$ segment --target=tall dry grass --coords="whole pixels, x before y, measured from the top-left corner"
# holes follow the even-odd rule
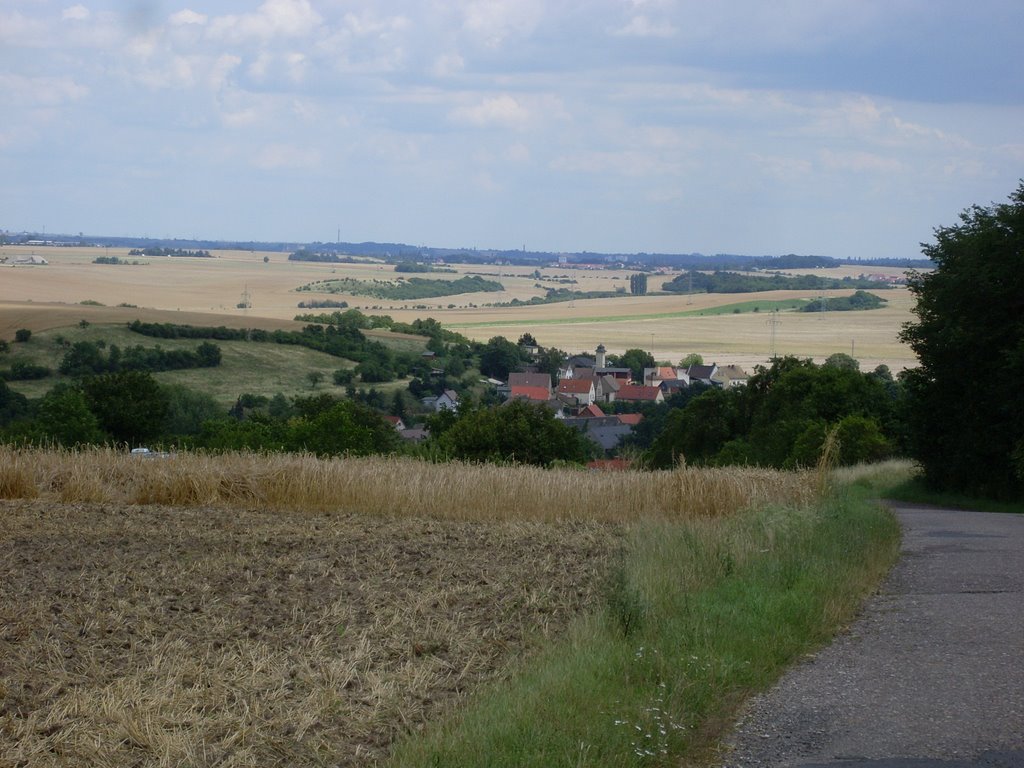
[[[822,492],[820,478],[814,471],[782,472],[753,468],[689,468],[647,473],[607,473],[455,463],[437,464],[406,458],[381,457],[322,460],[309,455],[236,453],[219,455],[184,453],[165,458],[142,458],[111,449],[60,450],[0,447],[0,498],[39,498],[65,502],[98,502],[351,512],[385,515],[418,515],[457,520],[578,520],[615,522],[721,516],[764,504],[808,505]]]

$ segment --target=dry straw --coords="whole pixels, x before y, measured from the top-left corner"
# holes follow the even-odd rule
[[[234,453],[219,455],[184,453],[162,458],[145,458],[110,449],[49,450],[0,447],[0,498],[42,498],[65,502],[97,502],[347,512],[402,516],[417,515],[456,520],[574,520],[625,522],[642,519],[675,519],[726,515],[751,506],[767,504],[807,505],[825,488],[820,474],[814,471],[786,472],[746,467],[712,468],[681,467],[670,471],[609,473],[457,463],[439,464],[398,457],[319,459],[310,455]]]

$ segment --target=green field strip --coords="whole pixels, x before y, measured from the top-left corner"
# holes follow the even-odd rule
[[[798,310],[812,300],[804,299],[788,299],[790,300],[740,302],[707,309],[671,312],[613,316],[593,316],[573,318],[549,318],[533,320],[529,319],[500,321],[445,323],[445,328],[460,329],[495,327],[547,325],[560,324],[583,324],[601,322],[619,322],[643,320],[655,320],[733,314],[741,314],[755,311],[762,312]]]

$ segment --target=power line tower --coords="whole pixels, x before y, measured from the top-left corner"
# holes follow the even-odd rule
[[[771,314],[767,322],[770,328],[770,359],[773,359],[777,357],[776,346],[776,333],[777,327],[781,322],[778,318],[778,310],[776,309]]]
[[[237,306],[238,308],[246,310],[252,307],[251,293],[246,285],[241,296],[241,299]]]

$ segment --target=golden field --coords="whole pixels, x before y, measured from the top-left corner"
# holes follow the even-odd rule
[[[885,309],[863,312],[808,314],[781,311],[772,325],[766,312],[699,316],[695,313],[740,302],[817,297],[817,292],[767,292],[763,294],[630,296],[523,307],[485,307],[479,305],[541,295],[542,287],[568,287],[583,291],[628,290],[629,271],[545,268],[538,281],[532,268],[486,265],[454,265],[457,274],[430,274],[438,280],[476,273],[504,284],[506,291],[403,302],[296,291],[301,285],[334,278],[395,280],[393,266],[370,261],[354,264],[291,262],[281,252],[215,251],[212,259],[129,257],[125,249],[0,246],[0,258],[36,253],[50,262],[38,267],[0,265],[0,337],[10,339],[17,328],[45,329],[74,324],[83,318],[92,322],[127,322],[137,317],[164,322],[278,328],[300,327],[294,320],[300,301],[321,298],[343,299],[368,313],[384,313],[404,322],[428,315],[472,338],[482,341],[499,334],[513,339],[529,331],[545,346],[556,346],[570,352],[592,350],[601,342],[614,354],[635,347],[652,350],[658,359],[674,362],[694,351],[707,360],[749,366],[767,361],[773,352],[822,359],[834,352],[852,353],[866,370],[884,362],[895,371],[916,364],[912,352],[897,339],[901,326],[911,319],[912,296],[904,289],[878,290],[889,303]],[[838,278],[866,271],[900,273],[899,269],[845,267],[818,271]],[[136,261],[139,265],[102,265],[91,263],[101,254]],[[245,311],[235,307],[247,291],[253,306]],[[673,276],[650,276],[652,291]],[[82,306],[81,301],[96,301],[106,306]],[[575,284],[553,282],[557,278],[577,280]],[[138,308],[117,307],[124,302]]]

